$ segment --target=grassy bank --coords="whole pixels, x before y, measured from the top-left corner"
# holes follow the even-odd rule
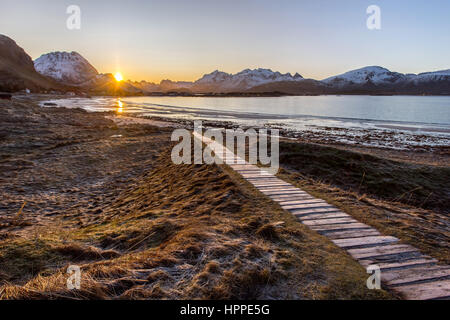
[[[300,172],[306,177],[334,185],[345,190],[364,194],[384,200],[399,202],[421,208],[435,210],[445,213],[449,213],[450,193],[450,167],[428,166],[395,161],[357,152],[347,151],[331,147],[300,143],[289,143],[285,142],[280,144],[280,161],[284,167]]]
[[[446,263],[450,262],[449,251],[448,204],[450,200],[450,167],[425,165],[399,161],[395,161],[359,152],[344,150],[326,146],[292,142],[281,142],[280,147],[280,160],[281,166],[280,177],[295,184],[314,195],[330,202],[361,221],[372,225],[386,235],[394,235]]]

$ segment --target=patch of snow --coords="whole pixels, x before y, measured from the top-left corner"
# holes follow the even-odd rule
[[[211,85],[220,86],[221,89],[230,90],[245,90],[263,84],[281,81],[299,81],[304,80],[302,76],[297,73],[293,76],[289,73],[283,74],[279,72],[275,72],[269,69],[264,69],[260,68],[255,70],[247,69],[235,74],[231,74],[220,71],[217,70],[209,74],[204,75],[201,79],[197,80],[194,84],[201,85]]]
[[[350,71],[340,75],[330,77],[321,81],[330,85],[341,86],[355,84],[359,85],[368,83],[372,83],[377,85],[380,84],[392,83],[397,82],[404,81],[408,78],[404,74],[393,72],[385,68],[378,66],[370,66]]]
[[[54,79],[69,84],[80,84],[89,80],[90,80],[98,75],[97,70],[84,58],[76,52],[54,52],[45,54],[34,61],[34,65],[37,72]]]
[[[429,72],[421,73],[417,75],[409,75],[409,76],[408,80],[413,81],[416,83],[420,82],[439,81],[446,81],[444,80],[450,81],[450,69],[446,70],[442,70],[433,72]]]

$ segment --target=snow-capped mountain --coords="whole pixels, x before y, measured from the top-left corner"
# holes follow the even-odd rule
[[[415,83],[427,82],[434,81],[432,82],[439,81],[450,81],[450,69],[446,70],[444,70],[432,72],[428,72],[417,74],[419,75],[412,74],[408,74],[407,76],[409,81],[413,81]]]
[[[34,61],[35,69],[40,73],[66,84],[77,85],[88,81],[98,75],[97,70],[84,58],[78,52],[54,52],[45,54]]]
[[[302,76],[297,73],[293,76],[289,73],[283,74],[279,72],[275,72],[269,69],[264,69],[260,68],[255,70],[247,69],[235,74],[231,74],[216,70],[216,71],[205,75],[194,83],[194,87],[198,89],[201,88],[212,91],[221,91],[225,92],[234,91],[244,91],[256,86],[274,82],[289,81],[299,81],[304,80]]]
[[[320,81],[326,85],[331,93],[358,93],[397,94],[450,94],[450,70],[446,70],[416,74],[404,74],[396,72],[377,66],[370,66],[347,72],[343,74],[335,76]]]
[[[403,74],[391,71],[385,68],[377,66],[370,66],[350,71],[340,75],[335,76],[322,80],[323,83],[330,85],[334,87],[341,87],[355,85],[361,85],[370,83],[376,85],[387,84],[391,84],[397,82],[406,81],[408,77]]]
[[[158,84],[144,81],[136,82],[128,82],[136,87],[148,92],[154,92],[183,91],[188,90],[194,92],[229,92],[233,91],[238,92],[242,92],[254,87],[270,83],[279,82],[296,82],[304,80],[302,76],[297,73],[293,76],[289,73],[283,74],[279,72],[274,72],[269,69],[246,69],[238,73],[232,74],[216,70],[203,76],[194,82],[163,80]]]
[[[394,72],[380,66],[368,66],[325,79],[321,81],[310,79],[305,79],[297,73],[293,76],[289,73],[283,74],[267,69],[246,69],[235,74],[228,73],[217,70],[203,76],[194,82],[164,80],[157,84],[144,81],[129,83],[145,92],[171,92],[169,91],[200,93],[221,93],[240,92],[302,94],[343,94],[348,93],[359,94],[447,94],[450,90],[450,70],[437,71],[418,74],[405,74]]]
[[[167,92],[171,91],[190,90],[194,83],[187,81],[181,81],[163,80],[158,84],[151,82],[143,81],[136,82],[138,81],[128,81],[129,84],[146,92]]]

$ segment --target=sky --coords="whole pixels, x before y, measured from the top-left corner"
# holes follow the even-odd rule
[[[367,65],[379,65],[398,72],[411,73],[450,69],[450,0],[444,0],[317,0],[313,1],[291,0],[228,0],[224,1],[208,0],[94,0],[0,0],[0,33],[11,37],[34,59],[45,53],[56,51],[78,51],[100,72],[121,72],[126,79],[143,80],[158,82],[163,79],[191,81],[217,69],[234,74],[246,68],[269,68],[275,71],[299,73],[306,78],[321,79]],[[381,30],[369,30],[365,24],[369,15],[365,12],[369,5],[378,5],[381,10]],[[65,11],[69,5],[78,5],[81,10],[81,30],[70,30],[65,26],[69,15]]]

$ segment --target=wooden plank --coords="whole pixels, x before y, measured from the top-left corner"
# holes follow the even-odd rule
[[[284,181],[273,176],[271,177],[264,176],[260,176],[258,177],[254,177],[246,179],[248,180],[248,181],[253,183],[256,182],[274,182],[288,184],[288,183]]]
[[[287,183],[286,181],[280,179],[275,176],[268,176],[264,175],[262,176],[254,177],[246,179],[249,181],[266,181],[264,180],[271,181],[275,181]]]
[[[377,262],[373,260],[369,259],[363,260],[359,260],[360,264],[366,267],[370,265],[376,264],[382,270],[404,269],[407,268],[417,266],[433,265],[439,262],[435,259],[430,258],[426,256],[423,257],[417,258],[415,258],[398,262]]]
[[[259,191],[267,195],[306,195],[303,193],[294,189],[287,189],[275,190],[271,190],[267,189],[261,190],[261,187],[256,187]]]
[[[325,235],[329,232],[341,231],[346,230],[356,230],[367,229],[371,228],[368,225],[357,222],[353,223],[340,224],[326,225],[311,225],[310,227],[312,230],[319,231],[323,234],[325,234]]]
[[[260,168],[254,165],[247,163],[243,164],[234,164],[229,167],[232,167],[234,169],[242,169],[251,168],[255,168],[259,170],[260,170]]]
[[[299,201],[294,201],[290,203],[285,204],[283,203],[279,203],[280,206],[284,209],[290,211],[297,210],[300,212],[301,210],[316,209],[323,209],[323,208],[335,210],[339,210],[339,209],[323,201],[319,201],[309,202],[307,199],[306,201],[298,200]]]
[[[412,252],[418,252],[417,249],[409,245],[398,244],[396,245],[390,245],[374,247],[367,248],[351,249],[348,250],[349,254],[354,258],[358,260],[363,259],[373,258],[382,256],[407,253]]]
[[[236,171],[241,173],[244,174],[252,175],[256,174],[258,175],[270,177],[274,177],[274,175],[269,173],[270,172],[264,171],[256,167],[253,168],[248,168],[236,169]]]
[[[301,190],[299,190],[296,188],[290,185],[285,185],[287,186],[261,186],[257,188],[260,189],[263,191],[290,191],[301,192]]]
[[[234,170],[238,172],[261,172],[261,171],[258,167],[250,165],[232,164],[228,165]]]
[[[317,225],[334,224],[353,223],[357,222],[356,220],[349,218],[335,218],[337,219],[311,220],[303,221],[304,224],[310,226]]]
[[[298,197],[302,197],[298,199],[306,198],[313,199],[314,199],[314,197],[303,191],[299,190],[300,191],[295,194],[289,194],[275,195],[271,195],[271,197],[275,199],[279,199],[281,201],[285,200],[289,200],[297,196]]]
[[[358,259],[358,262],[362,265],[374,264],[378,265],[383,264],[389,264],[400,263],[414,260],[423,259],[429,259],[430,257],[422,254],[422,253],[414,247],[414,251],[395,253],[372,257],[362,259]]]
[[[298,216],[301,221],[310,220],[326,219],[335,218],[339,218],[350,217],[349,215],[341,211],[335,211],[337,212],[325,213],[321,213],[317,214],[317,213],[310,214],[299,216]]]
[[[350,217],[349,215],[343,212],[336,208],[331,208],[333,209],[325,209],[327,210],[317,209],[305,210],[294,213],[296,214],[294,215],[300,219],[302,219],[305,217],[311,217],[312,221],[315,218],[320,219],[324,216],[328,215],[329,214],[344,214],[347,216],[345,217]]]
[[[247,179],[247,181],[253,184],[261,184],[265,183],[274,184],[279,184],[288,185],[287,183],[283,181],[279,181],[276,179],[272,178],[268,178],[260,177],[261,178],[257,178]]]
[[[301,197],[301,196],[305,196],[305,194],[296,192],[289,192],[291,191],[285,192],[281,192],[265,191],[261,191],[263,194],[269,197],[273,197],[283,195]]]
[[[411,300],[419,300],[442,299],[450,299],[450,280],[440,280],[442,281],[424,283],[418,284],[408,285],[393,287],[393,290],[401,294],[405,298]]]
[[[273,175],[270,176],[264,175],[262,176],[261,176],[249,178],[246,180],[253,181],[262,181],[266,180],[271,181],[275,181],[287,183],[287,182]]]
[[[339,210],[337,208],[325,202],[318,202],[316,203],[304,203],[290,204],[284,205],[286,204],[280,204],[283,209],[291,211],[295,209],[298,210],[317,209],[323,209],[323,208]]]
[[[287,195],[291,196],[298,195],[308,195],[308,194],[300,190],[293,189],[283,190],[273,190],[267,189],[269,190],[259,190],[265,194],[274,195]]]
[[[274,175],[269,173],[268,171],[264,170],[263,169],[253,165],[251,166],[239,168],[236,168],[237,171],[244,171],[251,170],[252,172],[255,171],[262,174],[266,174],[270,176],[274,176]]]
[[[244,171],[236,170],[240,175],[247,179],[248,178],[267,178],[272,176],[264,174],[263,174],[257,170],[252,170]]]
[[[264,189],[282,189],[286,188],[294,190],[301,191],[293,186],[285,182],[276,182],[272,183],[264,183],[268,186]],[[259,182],[256,182],[248,181],[253,184]],[[259,187],[264,187],[264,185],[262,185]],[[259,183],[262,184],[263,182]]]
[[[277,201],[279,204],[284,205],[298,204],[315,203],[322,203],[326,204],[328,203],[323,200],[315,198],[310,198],[312,199],[301,199],[287,200],[283,200]]]
[[[270,194],[271,193],[275,194],[278,193],[282,194],[283,193],[290,193],[301,194],[301,192],[293,188],[285,187],[270,188],[266,187],[260,187],[256,186],[255,188],[262,192]]]
[[[303,194],[300,194],[296,195],[279,195],[281,196],[275,195],[270,195],[269,197],[276,202],[284,201],[301,200],[307,200],[314,199],[314,198],[308,195]]]
[[[346,239],[336,239],[332,240],[335,244],[342,248],[348,248],[348,249],[352,248],[363,247],[394,243],[399,241],[399,239],[391,236],[368,236],[370,237],[365,237]]]
[[[339,212],[340,210],[334,207],[329,206],[331,207],[317,208],[312,208],[298,209],[300,208],[293,209],[289,209],[290,212],[297,217],[299,217],[303,216],[307,214],[311,214],[315,213],[319,214],[320,213],[324,213]]]
[[[249,180],[247,181],[256,186],[261,186],[261,187],[265,186],[272,187],[277,186],[281,187],[282,186],[287,187],[285,186],[290,186],[290,185],[284,182],[268,181],[253,181]]]
[[[283,192],[287,194],[293,194],[291,193],[298,194],[304,194],[306,195],[307,193],[294,187],[289,187],[279,188],[281,187],[275,188],[265,188],[259,187],[258,190],[259,188],[261,192],[270,193],[274,193],[274,194],[278,193]]]
[[[381,272],[381,280],[386,282],[390,286],[395,286],[405,284],[411,284],[423,282],[428,281],[450,278],[450,268],[447,266],[433,266],[429,267],[417,267],[405,269],[387,271]]]
[[[284,181],[278,180],[275,178],[259,177],[255,177],[251,179],[247,179],[250,183],[257,184],[267,184],[274,185],[272,184],[281,185],[286,185],[293,186],[288,183]]]
[[[258,190],[267,195],[304,195],[304,193],[299,192],[301,191],[293,190],[261,190],[258,188],[257,188]]]
[[[263,173],[257,170],[252,170],[244,171],[236,170],[237,172],[245,178],[268,178],[275,177],[271,174],[267,173]]]
[[[354,230],[346,231],[342,231],[327,233],[325,234],[328,238],[333,239],[343,239],[359,237],[376,236],[382,235],[375,229],[369,229]]]
[[[266,188],[281,187],[285,187],[289,188],[291,187],[289,184],[280,182],[263,182],[257,183],[259,182],[253,182],[249,181],[250,183],[259,188]]]

